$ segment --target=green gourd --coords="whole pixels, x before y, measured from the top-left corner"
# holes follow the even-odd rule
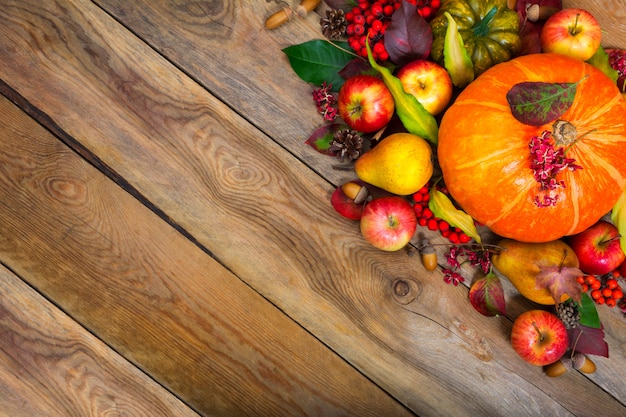
[[[445,15],[446,11],[455,21],[468,53],[472,60],[476,77],[495,64],[509,60],[516,56],[521,48],[521,42],[519,34],[519,16],[514,10],[507,8],[507,0],[443,0],[436,16],[430,21],[433,37],[431,56],[434,61],[444,65],[444,47],[448,21]]]

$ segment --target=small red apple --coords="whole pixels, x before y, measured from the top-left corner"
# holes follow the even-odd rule
[[[360,223],[360,228],[363,235],[368,242],[379,249],[387,251],[395,251],[400,249],[407,245],[415,233],[417,225],[417,221],[415,213],[410,203],[404,198],[397,196],[386,196],[374,199],[367,204],[363,210]]]
[[[604,220],[601,220],[580,233],[571,236],[567,239],[568,243],[578,257],[580,269],[587,274],[596,275],[601,275],[611,272],[620,266],[626,258],[626,256],[620,246],[620,234],[617,228],[614,224]]]
[[[563,322],[555,315],[547,311],[538,309],[524,312],[517,318],[513,324],[511,335],[511,339],[512,347],[521,358],[527,362],[534,365],[541,366],[552,364],[561,358],[568,348],[568,335],[567,330]]]
[[[586,61],[592,57],[600,45],[602,33],[601,28],[598,22],[592,14],[585,10],[577,8],[567,8],[559,11],[548,18],[545,23],[542,29],[540,39],[542,51],[558,53]]]
[[[410,62],[402,67],[398,72],[397,76],[400,80],[405,92],[413,95],[424,107],[430,114],[436,115],[442,112],[449,103],[452,97],[453,91],[453,86],[451,78],[446,69],[433,61],[421,59]]]
[[[377,131],[386,126],[390,121],[394,113],[395,107],[393,96],[384,83],[380,78],[369,75],[357,75],[347,79],[339,90],[337,106],[339,114],[347,125],[351,128],[363,133],[369,133]]]

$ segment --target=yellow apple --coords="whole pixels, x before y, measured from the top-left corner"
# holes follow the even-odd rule
[[[592,14],[585,10],[576,8],[566,8],[552,15],[545,23],[540,36],[541,47],[543,52],[551,52],[558,53],[586,61],[592,57],[600,45],[602,33],[601,28],[598,22]]]
[[[415,97],[430,114],[436,115],[442,112],[450,102],[453,92],[453,87],[451,78],[446,69],[440,65],[432,61],[422,59],[409,62],[398,71],[397,76],[400,80],[405,91]]]

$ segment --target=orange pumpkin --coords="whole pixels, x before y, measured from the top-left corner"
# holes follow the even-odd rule
[[[545,242],[580,232],[593,224],[612,209],[626,186],[626,101],[612,81],[595,67],[576,59],[554,54],[537,54],[522,56],[492,67],[464,89],[442,118],[439,133],[438,157],[445,183],[456,202],[474,219],[487,226],[498,235],[525,242]],[[537,205],[537,199],[543,192],[532,168],[529,146],[531,138],[553,130],[553,121],[537,127],[523,123],[514,117],[506,96],[511,87],[519,83],[528,82],[577,83],[573,104],[557,119],[570,123],[561,124],[576,128],[573,143],[564,145],[566,157],[573,158],[582,169],[571,170],[566,169],[556,174],[556,181],[563,181],[564,186],[548,192],[557,200],[551,205]]]

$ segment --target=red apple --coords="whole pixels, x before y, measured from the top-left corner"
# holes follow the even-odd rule
[[[592,57],[599,46],[600,46],[602,33],[601,28],[598,22],[592,14],[585,10],[577,8],[565,8],[554,14],[547,19],[542,29],[540,39],[542,51],[558,53],[586,61]]]
[[[521,358],[532,365],[542,366],[554,363],[561,358],[568,348],[568,335],[567,330],[564,324],[556,315],[544,310],[530,310],[523,313],[517,318],[513,324],[511,336],[512,347]]]
[[[442,112],[449,103],[452,97],[453,91],[453,86],[451,78],[446,69],[433,61],[420,59],[410,62],[402,67],[398,72],[397,76],[400,80],[405,92],[413,95],[424,107],[430,114],[436,115]]]
[[[400,249],[407,245],[415,233],[417,225],[417,221],[415,213],[410,203],[404,198],[397,196],[386,196],[374,199],[367,204],[363,210],[360,222],[360,228],[363,235],[368,242],[379,249],[387,251],[395,251]]]
[[[570,236],[567,241],[578,257],[580,269],[587,274],[596,275],[601,275],[611,272],[620,266],[626,258],[626,256],[620,246],[620,235],[616,226],[608,221],[601,220],[583,231],[575,235]]]
[[[354,130],[364,133],[369,133],[377,131],[386,126],[390,121],[394,113],[395,107],[393,96],[384,83],[380,78],[369,75],[357,75],[347,79],[342,86],[338,94],[338,101],[337,105],[339,114],[347,125]]]

